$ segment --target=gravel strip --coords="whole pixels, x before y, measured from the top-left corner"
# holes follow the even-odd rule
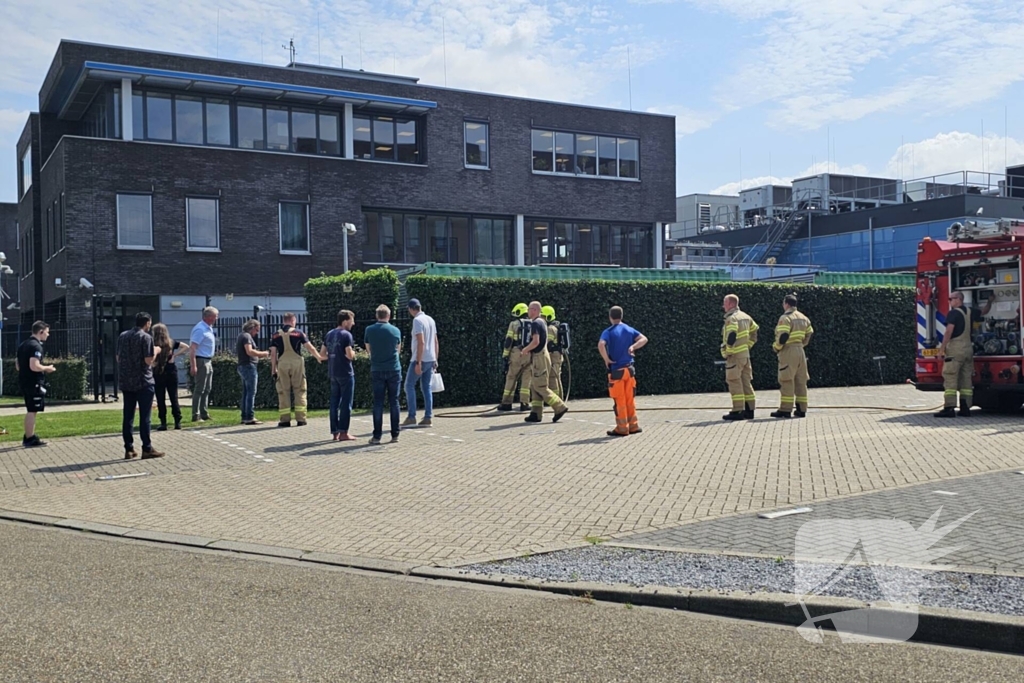
[[[795,594],[798,566],[791,560],[664,552],[603,547],[591,547],[461,567],[466,572],[522,576],[543,580],[570,583],[579,581],[640,586],[649,585],[729,592],[733,591]],[[871,601],[891,600],[924,606],[1020,616],[1024,616],[1024,577],[1016,577],[956,572],[929,572],[897,567],[848,566],[844,575],[823,590],[817,586],[826,585],[841,565],[823,564],[800,564],[800,586],[812,587],[815,594]]]

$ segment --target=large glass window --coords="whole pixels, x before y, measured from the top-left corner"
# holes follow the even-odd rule
[[[593,135],[576,134],[576,173],[587,175],[596,175],[597,171],[597,137]]]
[[[532,135],[533,171],[549,172],[554,170],[553,154],[554,146],[554,133],[551,131],[545,131],[533,130]]]
[[[639,141],[635,139],[600,136],[592,134],[539,130],[532,130],[532,142],[533,170],[537,172],[552,172],[560,174],[632,179],[639,179]]]
[[[624,266],[628,264],[628,250],[629,228],[621,225],[613,225],[611,228],[611,241],[610,245],[611,249],[610,258],[611,263]]]
[[[553,263],[564,264],[572,263],[572,258],[571,254],[572,248],[572,224],[559,222],[553,224],[552,251],[551,255]]]
[[[606,265],[611,263],[611,227],[607,224],[595,224],[592,226],[593,258],[592,263],[598,265]]]
[[[395,157],[395,139],[394,120],[390,118],[382,117],[373,120],[373,159],[393,160]]]
[[[279,207],[280,239],[280,253],[285,254],[310,254],[309,218],[309,204],[294,202],[281,202]]]
[[[266,111],[266,149],[278,151],[289,151],[290,142],[289,131],[289,113],[287,109],[267,106]]]
[[[207,251],[219,251],[219,201],[214,198],[198,198],[188,197],[186,201],[186,218],[187,246],[188,250]]]
[[[464,125],[465,159],[465,166],[485,168],[489,167],[489,151],[488,147],[489,129],[489,124],[482,122],[466,121]]]
[[[515,263],[514,222],[510,217],[425,215],[383,211],[365,211],[364,216],[367,238],[363,259],[364,263],[410,264],[431,261],[443,263],[473,263],[503,265]]]
[[[203,103],[201,98],[181,96],[176,96],[175,101],[176,133],[176,141],[185,144],[203,144],[204,140],[203,111]]]
[[[637,140],[620,138],[618,141],[619,155],[619,178],[638,178],[639,153]]]
[[[206,115],[206,144],[213,145],[231,146],[230,102],[224,100],[210,100],[205,101]]]
[[[396,132],[398,161],[404,163],[409,163],[414,164],[419,162],[418,146],[417,141],[417,130],[415,121],[398,121],[396,124]]]
[[[572,236],[573,249],[572,250],[572,263],[577,264],[590,264],[594,263],[593,256],[593,229],[591,224],[575,224]]]
[[[653,258],[653,233],[652,228],[644,227],[632,227],[629,240],[629,267],[638,268],[648,268],[652,266]]]
[[[129,194],[117,194],[117,247],[123,249],[153,249],[152,213],[152,199],[151,195]]]
[[[239,149],[265,149],[264,120],[263,108],[259,106],[245,105],[240,104],[237,108],[238,142]]]
[[[309,111],[293,110],[291,114],[291,151],[299,153],[312,154],[317,154],[317,136],[316,132],[317,124],[316,113]]]
[[[355,158],[367,159],[372,158],[372,132],[370,119],[365,117],[353,117],[353,123],[354,127],[353,134],[353,152]]]
[[[339,126],[339,118],[337,114],[331,113],[319,113],[319,153],[324,155],[341,156]]]
[[[172,99],[170,95],[159,93],[146,93],[146,138],[150,140],[173,141],[172,111]]]
[[[31,148],[30,146],[21,157],[21,191],[20,195],[23,197],[32,186],[32,171]]]

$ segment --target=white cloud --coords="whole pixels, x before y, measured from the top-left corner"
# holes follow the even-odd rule
[[[651,113],[671,115],[675,117],[675,125],[677,138],[692,134],[709,127],[716,121],[718,115],[708,112],[699,112],[680,105],[668,105],[657,107],[648,107],[646,111]]]
[[[992,134],[982,137],[976,134],[951,131],[918,141],[908,142],[898,147],[885,164],[884,168],[873,169],[863,164],[840,166],[826,162],[818,162],[793,175],[751,177],[724,184],[708,191],[713,194],[737,194],[740,190],[771,184],[789,185],[793,179],[827,172],[875,177],[900,178],[908,180],[936,177],[937,182],[964,183],[964,171],[968,172],[967,181],[974,184],[989,184],[995,187],[1002,178],[1006,166],[1024,164],[1024,141]]]
[[[742,53],[735,73],[724,81],[717,95],[722,102],[739,108],[772,101],[776,106],[769,118],[775,126],[813,129],[830,122],[857,120],[875,113],[890,111],[936,112],[956,110],[996,96],[1009,86],[1024,79],[1024,62],[1015,58],[1024,26],[1024,3],[1014,0],[793,0],[782,4],[773,0],[687,0],[691,5],[729,13],[760,25],[759,39]]]

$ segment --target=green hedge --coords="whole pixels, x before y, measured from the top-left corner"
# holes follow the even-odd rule
[[[70,357],[54,359],[44,359],[44,364],[52,364],[56,367],[56,371],[46,376],[47,400],[52,401],[75,401],[82,400],[85,395],[87,385],[88,365],[85,359],[78,357]],[[8,396],[22,396],[14,359],[3,359],[3,395]]]
[[[220,355],[213,359],[214,377],[210,401],[212,405],[223,407],[239,406],[243,383],[237,371],[236,356]],[[307,400],[309,409],[325,409],[329,407],[330,389],[326,363],[321,364],[311,357],[305,356],[307,380]],[[364,350],[358,350],[354,366],[356,375],[354,407],[368,409],[372,407],[372,389],[370,381],[369,360]],[[255,408],[277,409],[278,401],[275,384],[271,376],[270,360],[263,359],[258,362],[258,380]]]
[[[308,319],[320,323],[329,323],[332,328],[338,312],[342,308],[354,311],[358,325],[352,331],[356,344],[361,343],[365,322],[374,320],[376,308],[381,304],[388,304],[394,314],[399,298],[399,284],[395,271],[385,268],[362,272],[354,272],[333,276],[322,276],[308,280],[303,289]]]
[[[912,376],[916,338],[913,288],[903,287],[842,287],[763,283],[656,283],[593,281],[540,281],[410,276],[405,284],[409,296],[418,298],[437,323],[448,406],[496,403],[501,395],[501,346],[514,304],[534,299],[554,305],[561,321],[570,323],[573,347],[570,356],[572,377],[571,398],[606,396],[605,370],[596,349],[601,331],[608,325],[607,309],[614,304],[625,307],[625,320],[649,337],[651,343],[637,354],[638,392],[645,394],[725,391],[724,368],[718,364],[724,294],[735,293],[741,298],[741,308],[754,317],[761,329],[760,340],[753,351],[755,388],[777,388],[777,362],[771,347],[774,327],[782,311],[782,298],[795,290],[801,298],[800,310],[810,317],[817,332],[808,350],[811,387],[844,386],[902,382]],[[874,356],[885,356],[882,379]]]

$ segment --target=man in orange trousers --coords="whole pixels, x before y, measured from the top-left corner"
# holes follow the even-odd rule
[[[638,422],[635,405],[635,394],[636,386],[634,362],[634,353],[649,341],[644,335],[623,322],[623,308],[614,305],[609,312],[610,327],[603,332],[598,345],[598,349],[608,369],[608,379],[609,393],[615,404],[616,428],[606,433],[610,436],[619,437],[641,432]]]

